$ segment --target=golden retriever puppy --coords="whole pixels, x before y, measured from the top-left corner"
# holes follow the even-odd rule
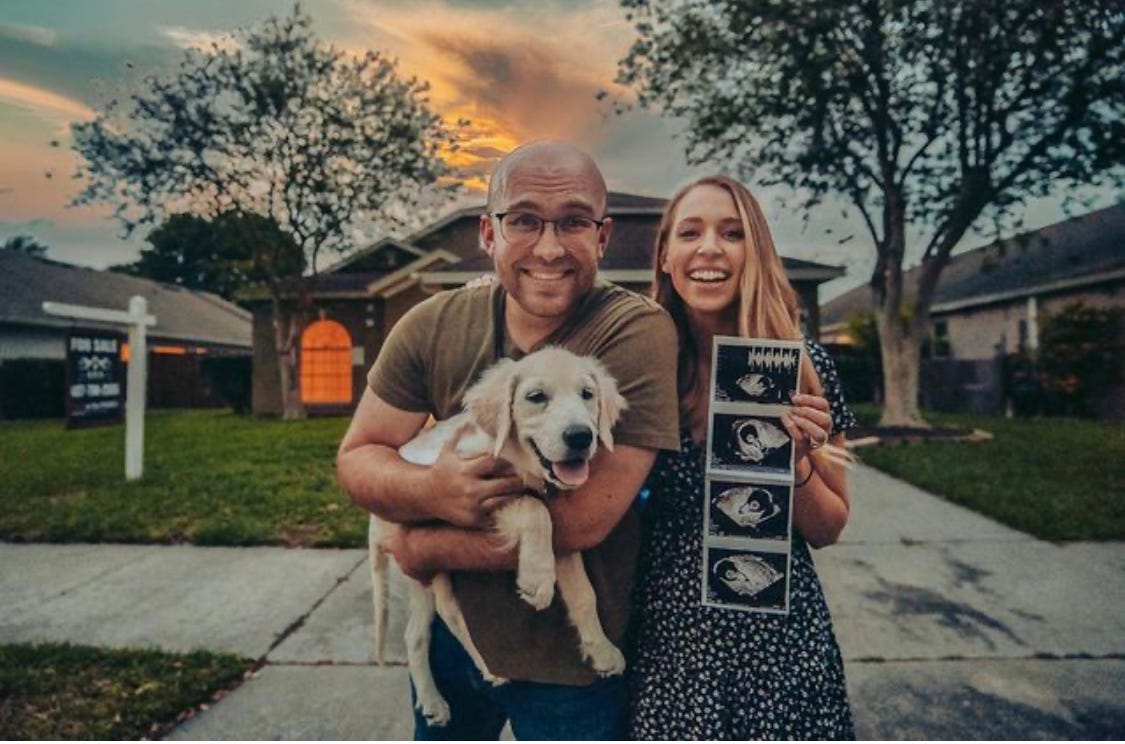
[[[612,451],[612,429],[626,403],[612,377],[595,358],[581,357],[563,349],[547,347],[517,361],[502,360],[490,367],[465,395],[464,412],[423,431],[398,451],[405,460],[425,466],[433,463],[450,437],[457,436],[456,453],[466,458],[488,453],[510,462],[529,489],[537,493],[578,488],[589,478],[589,464],[600,441]],[[552,526],[549,511],[540,499],[530,495],[503,506],[494,514],[497,537],[507,546],[518,547],[517,591],[535,609],[545,609],[553,600],[556,585],[580,640],[580,653],[596,672],[604,676],[623,673],[625,658],[604,633],[596,613],[596,599],[579,553],[555,556],[552,549]],[[417,694],[417,704],[430,725],[443,725],[450,720],[450,708],[436,687],[428,662],[431,626],[435,611],[464,646],[485,679],[495,684],[505,681],[492,675],[477,651],[453,595],[449,575],[438,574],[429,587],[408,579],[408,616],[406,642],[409,672]],[[387,557],[378,542],[397,526],[372,516],[369,532],[373,585],[376,659],[383,663],[387,612]]]

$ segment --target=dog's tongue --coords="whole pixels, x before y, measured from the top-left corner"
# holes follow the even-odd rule
[[[558,462],[552,463],[552,470],[558,480],[565,485],[572,487],[576,487],[580,486],[588,479],[589,473],[589,466],[587,461],[583,460],[575,460],[577,461]]]

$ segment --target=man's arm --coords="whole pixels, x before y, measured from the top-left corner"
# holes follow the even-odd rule
[[[600,544],[620,521],[640,490],[656,456],[653,450],[618,444],[612,453],[602,448],[591,463],[591,476],[581,488],[546,499],[554,524],[553,537],[556,554],[589,549]],[[437,572],[459,570],[513,570],[516,566],[516,551],[502,550],[494,535],[487,531],[459,529],[445,525],[433,526],[427,525],[404,530],[387,547],[406,574],[425,581]]]
[[[500,503],[497,498],[522,490],[522,481],[509,473],[505,464],[489,456],[467,459],[458,457],[450,441],[433,466],[420,466],[405,462],[396,450],[420,431],[428,416],[424,413],[404,411],[388,404],[368,388],[364,393],[337,453],[337,474],[340,484],[356,504],[389,521],[406,524],[437,519],[462,527],[481,527],[488,524],[488,514]]]

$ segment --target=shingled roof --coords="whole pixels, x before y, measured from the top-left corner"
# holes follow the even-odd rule
[[[955,255],[943,271],[936,291],[932,311],[938,314],[968,307],[1008,301],[1034,294],[1047,293],[1113,278],[1125,278],[1125,202]],[[861,286],[822,305],[821,315],[824,326],[845,322],[856,312],[873,308],[868,286]],[[916,267],[903,274],[908,297],[915,293],[921,270]]]
[[[63,328],[74,325],[77,321],[44,313],[41,303],[48,301],[125,310],[132,295],[146,297],[149,312],[157,318],[157,324],[148,330],[153,339],[221,346],[249,350],[251,346],[251,313],[210,293],[188,290],[177,286],[108,271],[101,271],[33,257],[7,250],[0,250],[0,323]],[[81,320],[82,325],[100,325]]]
[[[494,270],[492,260],[479,251],[478,220],[487,207],[482,204],[456,210],[425,227],[403,241],[384,239],[349,256],[316,277],[313,288],[314,295],[323,298],[360,297],[372,287],[384,287],[390,269],[414,271],[423,284],[431,286],[454,286]],[[613,218],[613,234],[606,254],[599,264],[599,271],[609,280],[623,283],[644,283],[650,280],[652,269],[652,252],[660,215],[668,199],[662,198],[612,191],[607,194],[607,214]],[[784,265],[791,280],[824,282],[844,274],[843,268],[783,257]],[[267,297],[263,291],[248,290],[241,295],[246,299],[261,300]],[[451,254],[443,261],[422,260],[439,252]]]

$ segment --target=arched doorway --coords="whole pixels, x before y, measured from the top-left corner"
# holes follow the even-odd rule
[[[304,331],[301,338],[300,373],[301,400],[305,405],[348,404],[352,402],[351,338],[346,329],[338,322],[327,320],[312,322]]]

